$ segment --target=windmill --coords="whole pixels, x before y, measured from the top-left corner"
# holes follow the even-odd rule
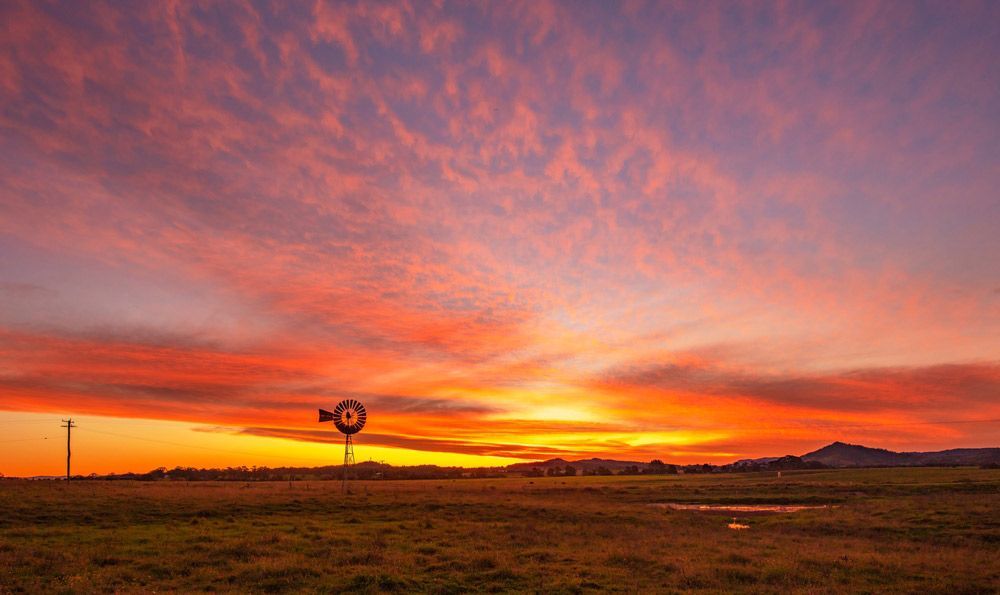
[[[342,400],[331,412],[319,408],[319,422],[333,421],[336,428],[345,435],[345,442],[344,465],[342,479],[342,489],[346,489],[346,481],[348,468],[355,463],[352,436],[362,430],[365,424],[367,415],[365,408],[359,401],[352,399]]]

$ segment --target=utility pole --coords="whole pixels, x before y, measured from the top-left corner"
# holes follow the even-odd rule
[[[71,436],[71,429],[76,426],[71,418],[67,420],[62,420],[65,425],[61,426],[67,428],[67,447],[66,470],[66,480],[71,480],[70,462],[71,456],[70,440]]]

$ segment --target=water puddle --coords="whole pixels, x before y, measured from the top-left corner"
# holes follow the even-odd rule
[[[659,503],[655,503],[650,506],[675,510],[687,510],[705,512],[729,512],[752,513],[789,513],[798,512],[803,510],[822,509],[833,508],[829,505],[769,505],[765,504],[757,505],[719,505],[697,504]]]

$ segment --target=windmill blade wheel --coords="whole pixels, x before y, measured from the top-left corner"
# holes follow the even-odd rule
[[[366,423],[367,413],[363,404],[354,399],[347,399],[342,401],[334,408],[333,415],[334,424],[339,431],[346,435],[350,435],[360,432]]]

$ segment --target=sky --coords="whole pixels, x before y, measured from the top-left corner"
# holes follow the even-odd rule
[[[342,460],[342,436],[315,414],[349,397],[365,403],[369,421],[356,440],[356,457],[401,464],[488,465],[556,457],[723,463],[746,457],[804,453],[836,440],[899,450],[1000,446],[1000,4],[993,2],[397,2],[9,2],[0,3],[0,472],[10,475],[58,474],[65,469],[63,418],[74,417],[74,472],[143,471],[161,466],[318,465]]]

